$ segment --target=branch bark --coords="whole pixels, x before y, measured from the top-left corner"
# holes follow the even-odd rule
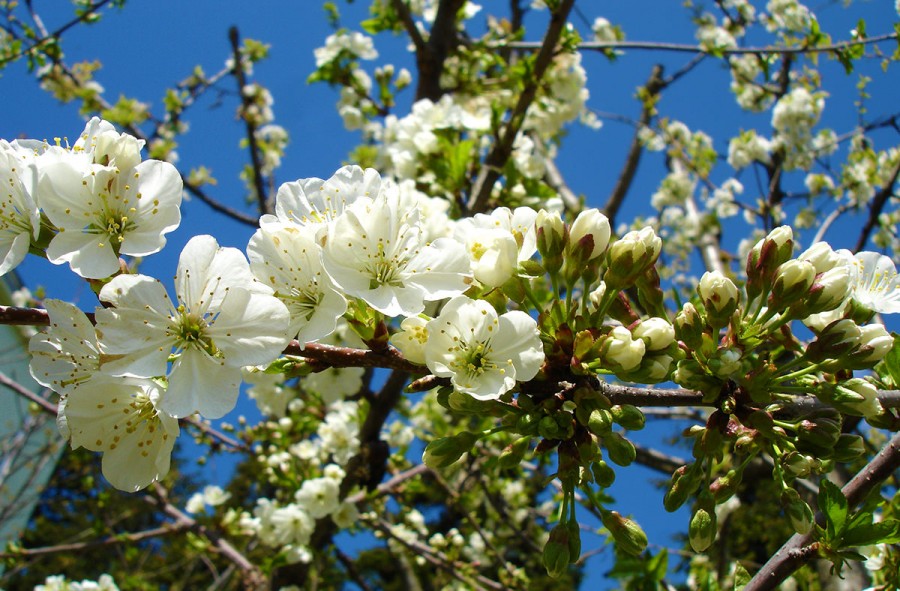
[[[557,44],[565,27],[568,16],[574,4],[574,0],[562,0],[559,7],[553,12],[534,64],[532,75],[526,83],[504,129],[486,157],[472,188],[467,207],[469,215],[482,212],[487,209],[491,191],[495,183],[501,177],[501,170],[511,155],[513,144],[524,122],[528,108],[533,102],[542,79],[555,54]]]
[[[777,588],[790,574],[817,556],[818,542],[813,541],[813,534],[796,534],[787,541],[754,576],[743,591],[764,591]],[[900,433],[896,433],[889,442],[866,467],[861,470],[842,490],[851,508],[859,504],[877,487],[900,467]],[[823,521],[820,513],[817,517],[817,522]]]

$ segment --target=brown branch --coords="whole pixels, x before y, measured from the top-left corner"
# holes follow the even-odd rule
[[[41,396],[36,394],[16,381],[10,378],[2,372],[0,372],[0,384],[12,390],[38,406],[46,412],[55,416],[57,413],[57,406],[48,400]]]
[[[635,462],[644,466],[650,468],[667,475],[671,475],[677,469],[689,463],[689,461],[678,457],[665,454],[657,450],[640,445],[632,442],[636,452]]]
[[[878,222],[879,217],[890,197],[894,195],[893,187],[900,175],[900,162],[895,167],[890,179],[873,198],[870,207],[869,215],[862,229],[854,250],[856,252],[863,251],[871,233]]]
[[[191,524],[185,522],[167,523],[162,526],[137,532],[126,532],[112,535],[102,539],[82,542],[69,543],[33,548],[23,548],[9,552],[0,552],[0,558],[32,558],[67,552],[76,552],[99,547],[136,543],[145,540],[181,532],[192,528]]]
[[[153,495],[146,495],[145,500],[149,503],[158,507],[167,515],[175,519],[175,525],[181,527],[192,530],[209,540],[215,548],[241,571],[243,576],[244,589],[261,591],[269,587],[263,573],[240,552],[217,532],[197,522],[168,501],[167,491],[158,483],[153,483]]]
[[[864,46],[898,39],[897,33],[889,33],[863,39],[850,40],[832,44],[810,47],[801,46],[796,47],[758,46],[716,50],[722,55],[767,54],[809,54],[843,50],[858,46]],[[706,54],[712,53],[699,45],[659,42],[623,41],[613,42],[586,42],[579,44],[578,48],[582,50],[594,50],[598,51],[617,50],[643,50]],[[515,49],[530,50],[540,49],[540,42],[522,42],[499,43],[496,47],[511,47]]]
[[[247,83],[246,77],[243,67],[243,60],[241,54],[239,31],[235,25],[229,28],[229,38],[232,48],[234,67],[233,72],[238,85],[238,90],[242,105],[240,112],[245,125],[245,132],[248,142],[252,168],[254,190],[257,194],[258,210],[260,215],[271,213],[262,172],[262,162],[259,147],[256,136],[256,125],[248,114],[249,110],[252,105],[250,98],[245,94],[245,87]]]
[[[499,591],[506,589],[502,584],[475,573],[471,578],[463,573],[466,568],[471,568],[478,563],[455,561],[450,559],[440,552],[436,551],[431,547],[416,540],[409,540],[402,536],[397,536],[394,532],[391,524],[383,519],[375,519],[369,520],[364,517],[362,519],[368,521],[373,528],[391,537],[416,555],[421,557],[431,564],[443,570],[464,584],[471,585],[475,589],[491,589]]]
[[[661,65],[655,65],[647,82],[643,88],[647,95],[643,100],[641,115],[633,137],[621,171],[618,177],[614,188],[603,208],[604,213],[609,219],[610,225],[614,227],[617,214],[634,179],[643,150],[643,146],[640,137],[640,132],[648,126],[656,110],[655,103],[661,91],[665,88],[666,84],[662,77],[663,69]]]
[[[813,534],[796,534],[787,541],[754,576],[743,591],[761,591],[775,589],[793,572],[817,556],[818,543],[813,541]],[[900,467],[900,433],[896,433],[887,445],[841,490],[847,499],[849,507],[853,508],[861,502],[877,487]],[[817,515],[817,522],[821,523],[823,519],[821,513]]]
[[[391,5],[399,17],[415,48],[416,53],[426,53],[429,49],[427,43],[422,36],[405,0],[391,0]]]
[[[532,74],[527,80],[523,89],[504,129],[486,157],[472,188],[467,208],[469,215],[486,211],[492,188],[501,175],[501,170],[510,157],[515,140],[524,122],[527,111],[534,100],[539,86],[556,52],[557,44],[565,28],[568,15],[574,4],[574,0],[562,0],[559,7],[553,12],[533,67]]]
[[[61,35],[70,29],[90,18],[91,14],[112,1],[110,0],[100,0],[86,9],[82,14],[62,25],[51,33],[47,32],[42,26],[37,26],[43,36],[39,39],[35,40],[33,44],[11,55],[0,59],[0,69],[7,64],[17,60],[33,52],[40,51],[43,45],[57,41]],[[2,27],[9,33],[12,33],[8,28]],[[16,34],[15,39],[21,39]],[[32,13],[33,18],[38,15]]]
[[[457,14],[464,4],[466,0],[440,0],[437,11],[427,42],[420,39],[418,43],[415,36],[410,35],[416,47],[416,62],[419,77],[416,92],[416,100],[427,98],[433,101],[438,101],[444,92],[440,85],[440,79],[444,63],[451,50],[455,48],[458,42],[457,33]],[[409,30],[411,18],[403,20],[405,25]],[[394,2],[395,5],[403,2]]]

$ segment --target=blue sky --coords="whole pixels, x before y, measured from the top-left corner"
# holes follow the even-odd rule
[[[359,136],[345,131],[334,107],[338,94],[323,84],[308,86],[305,79],[314,69],[313,49],[322,44],[329,31],[318,1],[272,0],[251,3],[235,0],[131,0],[123,11],[109,11],[98,25],[70,30],[63,44],[69,62],[99,58],[104,64],[96,76],[112,103],[121,93],[160,107],[164,88],[184,78],[199,64],[209,75],[219,70],[229,56],[228,27],[238,24],[241,35],[271,43],[271,58],[256,67],[253,78],[268,87],[275,98],[276,121],[291,133],[291,141],[278,176],[278,183],[313,176],[327,178],[343,163]],[[235,119],[236,85],[228,78],[221,98],[212,92],[189,113],[190,132],[179,140],[180,167],[209,166],[220,183],[210,191],[216,198],[233,206],[243,205],[244,189],[236,176],[248,157],[238,146],[243,126]],[[713,136],[719,153],[727,152],[727,139],[742,128],[759,127],[767,134],[769,114],[748,115],[740,111],[727,89],[730,77],[718,62],[709,60],[664,94],[660,107],[663,115],[684,121],[692,129],[703,129]],[[574,192],[586,195],[588,205],[602,205],[613,186],[633,131],[630,126],[607,120],[599,131],[573,126],[560,154],[559,165]],[[3,98],[0,132],[1,138],[77,136],[84,124],[74,105],[62,106],[40,90],[21,62],[0,72],[0,94]],[[611,63],[598,54],[586,53],[584,61],[592,93],[588,105],[598,112],[637,117],[640,107],[633,98],[635,88],[645,81],[653,64],[663,62],[670,73],[687,62],[690,56],[633,51]],[[602,15],[625,29],[628,39],[693,43],[689,12],[674,0],[649,0],[645,2],[587,0],[576,4],[587,20],[572,21],[586,34],[593,17]],[[212,233],[221,244],[244,249],[252,229],[210,216],[210,210],[197,201],[184,205],[182,227],[170,236],[168,249],[148,259],[141,271],[165,279],[172,276],[180,249],[193,234]],[[611,494],[619,500],[621,511],[634,514],[654,541],[669,545],[672,528],[686,525],[686,514],[662,515],[660,494],[647,483],[647,477],[663,477],[640,468],[621,472]],[[858,2],[845,12],[840,2],[811,2],[823,27],[838,39],[849,38],[849,31],[860,17],[867,19],[869,35],[889,32],[897,18],[891,1]],[[831,94],[822,121],[840,133],[850,130],[858,119],[854,108],[856,75],[847,76],[837,63],[827,63],[821,68]],[[97,302],[88,289],[65,270],[35,259],[20,268],[27,284],[45,286],[50,297],[75,298],[87,310]],[[663,175],[663,156],[649,153],[643,159],[628,207],[619,217],[627,221],[637,214],[650,215],[649,199]],[[872,114],[896,110],[900,78],[895,75],[873,88]],[[404,38],[388,36],[375,42],[384,59],[402,67],[413,65]],[[365,15],[365,2],[358,0],[350,6],[340,2],[344,26],[353,30]],[[38,2],[49,28],[69,17],[71,11]],[[610,563],[601,556],[592,560],[587,588],[595,588]],[[834,247],[851,247],[854,237],[835,234]],[[636,440],[648,442],[660,432],[652,426]],[[537,39],[543,27],[529,29],[529,39]],[[585,537],[586,548],[599,543],[600,538]],[[486,6],[502,3],[484,0]]]

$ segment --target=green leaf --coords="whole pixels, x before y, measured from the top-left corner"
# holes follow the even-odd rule
[[[848,516],[848,502],[838,486],[827,480],[822,480],[820,484],[818,499],[819,510],[824,514],[826,521],[826,540],[836,540],[843,532]]]
[[[876,544],[893,544],[900,543],[900,521],[894,519],[890,519],[881,522],[863,525],[853,528],[846,532],[843,538],[842,545],[848,547],[866,546]]]
[[[751,577],[747,570],[739,563],[737,563],[735,568],[734,579],[734,591],[742,591],[746,585],[751,581]]]

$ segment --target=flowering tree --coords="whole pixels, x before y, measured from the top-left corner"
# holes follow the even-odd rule
[[[91,64],[66,62],[62,37],[125,2],[79,0],[73,17],[51,30],[30,3],[1,2],[0,65],[26,61],[43,87],[62,102],[77,101],[88,122],[75,140],[3,139],[0,162],[7,194],[0,205],[0,273],[39,256],[80,276],[98,300],[88,311],[62,300],[21,293],[19,305],[0,308],[2,323],[40,328],[30,339],[31,375],[48,390],[39,397],[4,376],[5,395],[29,396],[37,413],[54,412],[60,436],[72,445],[24,542],[5,549],[7,589],[40,583],[42,589],[198,587],[263,588],[573,588],[594,554],[613,544],[615,577],[624,588],[772,589],[790,577],[802,588],[898,588],[900,534],[895,471],[900,465],[900,348],[881,320],[900,309],[896,189],[900,166],[897,113],[869,113],[865,99],[889,85],[898,54],[897,11],[885,4],[884,19],[844,34],[826,32],[811,9],[795,0],[721,0],[694,7],[696,44],[628,41],[622,28],[601,17],[587,19],[573,0],[495,2],[374,0],[366,21],[344,28],[339,5],[324,3],[335,30],[317,51],[311,79],[339,89],[339,116],[360,141],[347,165],[314,177],[275,183],[290,133],[275,123],[269,90],[250,78],[269,47],[230,31],[231,54],[220,74],[197,71],[167,92],[159,113],[132,97],[109,103]],[[590,108],[585,54],[622,62],[647,49],[687,56],[674,74],[655,66],[636,95],[639,114],[609,197],[575,194],[565,181],[565,135],[575,124],[596,129],[603,118]],[[243,204],[219,199],[209,168],[178,169],[176,149],[199,98],[235,80],[249,163],[241,172],[248,194]],[[734,137],[713,137],[666,114],[665,96],[710,61],[727,70],[731,90],[717,97],[764,116]],[[635,493],[682,517],[684,562],[670,567],[668,540],[649,540],[638,521],[622,512],[608,489],[635,464],[663,473],[667,483]],[[164,249],[185,208],[207,207],[248,226],[245,252],[218,244],[213,223],[189,240],[177,258],[172,285],[142,272],[141,262]],[[205,485],[173,469],[173,452],[184,438],[240,460],[228,486]],[[828,96],[822,72],[838,63],[859,86],[856,127],[834,130],[821,124]],[[664,152],[665,164],[649,203],[632,186],[646,152]],[[408,37],[414,72],[380,60],[376,45],[394,34]],[[221,425],[243,395],[254,399],[262,418]],[[91,523],[92,539],[62,539],[100,507],[115,513]],[[652,445],[635,443],[648,417],[665,419]]]

